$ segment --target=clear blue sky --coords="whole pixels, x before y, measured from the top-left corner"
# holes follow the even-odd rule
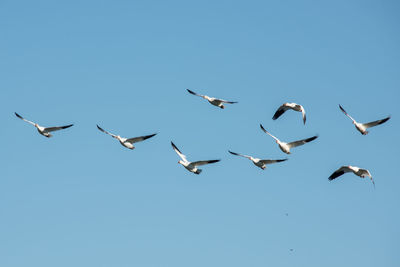
[[[400,31],[399,19],[400,5],[395,1],[230,1],[18,1],[2,0],[0,4],[0,112],[1,128],[0,177],[0,265],[9,267],[132,266],[154,267],[253,266],[398,266],[400,259],[400,177],[396,167],[399,163]],[[247,160],[229,155],[227,149],[268,159],[286,157],[269,136],[260,131],[259,123],[283,140],[290,141],[319,134],[320,139],[294,150],[288,161],[272,165],[263,172]],[[176,162],[180,160],[170,146],[171,139],[192,160],[221,158],[221,163],[205,166],[201,175],[191,174]],[[348,174],[330,183],[327,178],[337,167],[347,164],[368,168],[375,178],[376,191],[370,181]],[[371,130],[369,135],[363,137],[337,107],[340,102],[358,121],[365,122],[393,115],[390,121]],[[96,129],[96,124],[127,138],[157,132],[157,136],[137,145],[134,151],[129,150]],[[74,123],[72,128],[57,133],[49,139],[39,135],[34,128],[13,116],[15,112],[46,126]],[[307,124],[303,126],[300,113],[288,112],[275,122],[271,118],[276,109],[286,100],[303,104],[308,114]],[[221,110],[186,92],[186,87],[201,93],[240,102]]]

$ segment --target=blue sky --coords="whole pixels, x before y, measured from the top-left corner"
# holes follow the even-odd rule
[[[270,266],[396,266],[400,260],[400,229],[398,155],[400,64],[399,4],[395,1],[337,1],[326,3],[315,1],[137,1],[6,1],[0,1],[0,73],[0,117],[2,124],[0,198],[0,266],[7,266]],[[270,166],[263,172],[249,161],[229,155],[227,149],[264,158],[285,158],[273,140],[259,129],[259,123],[285,142],[320,134],[316,141],[293,150],[288,161]],[[171,140],[192,160],[221,158],[221,162],[204,167],[202,175],[191,174],[176,162],[180,160],[170,146]],[[131,137],[158,132],[157,136],[139,144],[132,152],[96,129],[96,124],[122,136]],[[376,182],[375,191],[370,181],[348,174],[332,182],[327,179],[336,168],[348,164],[369,168]],[[365,122],[393,115],[390,121],[371,130],[369,135],[362,137],[338,108],[339,102],[357,120]],[[34,128],[13,116],[15,112],[46,126],[74,123],[72,128],[59,132],[49,139],[39,135]],[[300,113],[288,112],[275,122],[271,119],[276,109],[286,101],[303,104],[307,112],[307,124],[303,126]],[[240,102],[221,110],[186,92],[186,87],[201,93]]]

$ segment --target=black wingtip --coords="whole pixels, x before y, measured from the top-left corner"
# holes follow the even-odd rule
[[[69,125],[67,125],[60,128],[65,129],[73,126],[75,124],[71,124]]]
[[[21,117],[18,113],[14,112],[17,117],[21,119],[22,119],[22,115]]]
[[[197,93],[195,93],[189,89],[186,89],[189,93],[195,95]]]

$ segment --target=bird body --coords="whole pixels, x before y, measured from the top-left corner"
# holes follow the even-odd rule
[[[375,184],[371,174],[370,173],[367,169],[363,169],[355,166],[351,166],[349,165],[347,166],[343,166],[338,169],[333,173],[331,175],[328,179],[331,181],[344,174],[348,172],[352,172],[356,175],[362,178],[369,177],[375,187]]]
[[[339,107],[344,114],[351,119],[356,128],[362,135],[366,135],[370,132],[367,131],[367,129],[384,123],[390,119],[390,116],[387,117],[383,119],[374,121],[367,123],[360,123],[358,122],[347,113],[341,105],[339,105]]]
[[[230,151],[228,152],[234,155],[243,157],[248,159],[252,161],[254,165],[264,170],[267,166],[267,164],[270,164],[278,162],[286,161],[288,159],[269,160],[271,159],[261,159],[250,156],[237,153]]]
[[[287,154],[291,154],[290,149],[291,151],[291,148],[303,145],[316,139],[319,136],[314,136],[309,138],[296,141],[288,143],[280,141],[279,139],[274,136],[264,129],[264,128],[260,123],[260,128],[266,133],[272,137],[276,142],[281,150],[281,151]]]
[[[22,117],[22,116],[15,112],[15,115],[20,119],[34,126],[40,134],[48,138],[52,137],[53,136],[51,133],[51,132],[60,130],[68,128],[74,125],[72,124],[64,126],[49,127],[45,127],[41,126],[38,124],[28,120]]]
[[[223,109],[225,108],[224,103],[231,104],[237,103],[238,102],[234,102],[225,100],[212,97],[210,97],[206,95],[201,95],[194,92],[188,89],[187,90],[190,94],[195,95],[201,97],[205,99],[211,104],[220,108]]]
[[[184,167],[189,171],[196,174],[199,174],[203,171],[197,167],[200,166],[218,162],[221,160],[208,160],[191,162],[187,160],[186,156],[177,148],[173,142],[171,142],[171,144],[174,150],[178,155],[178,156],[182,159],[177,162],[180,164]]]
[[[124,138],[118,135],[113,134],[103,129],[98,125],[97,124],[97,128],[104,133],[105,133],[111,136],[119,141],[121,145],[129,149],[133,150],[136,147],[132,144],[143,141],[156,135],[157,134],[154,134],[143,136],[131,138]]]
[[[284,113],[288,110],[291,109],[302,113],[303,123],[304,125],[306,122],[306,115],[305,110],[303,106],[295,103],[285,103],[281,105],[275,113],[273,117],[273,121],[277,119]]]

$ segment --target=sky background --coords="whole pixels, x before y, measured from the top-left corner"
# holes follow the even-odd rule
[[[400,5],[398,1],[220,1],[20,1],[1,0],[0,5],[0,118],[1,122],[0,181],[0,265],[10,267],[85,266],[232,266],[398,266],[400,259],[400,178],[398,173],[400,72]],[[176,162],[180,160],[170,146],[171,139],[190,160],[221,159],[220,163],[204,166],[202,175],[193,175]],[[272,139],[260,130],[259,123],[283,141],[292,141],[318,134],[318,140],[293,150],[291,156],[282,153]],[[369,169],[377,183],[375,191],[369,180],[349,174],[329,183],[328,176],[340,166],[349,164]],[[391,121],[370,130],[370,135],[362,136],[338,108],[339,102],[357,121],[366,122],[392,115]],[[158,133],[155,137],[138,144],[134,151],[122,147],[115,139],[96,130],[96,123],[111,132],[127,137]],[[34,127],[16,118],[14,112],[47,127],[74,123],[74,127],[56,133],[49,139],[39,135]],[[286,162],[270,165],[264,172],[245,159],[228,154],[227,149],[261,158],[290,158]],[[307,124],[303,126],[300,112],[287,112],[275,122],[270,118],[283,102],[295,102],[303,105],[307,112]],[[222,110],[186,92],[186,87],[203,94],[240,102]]]

